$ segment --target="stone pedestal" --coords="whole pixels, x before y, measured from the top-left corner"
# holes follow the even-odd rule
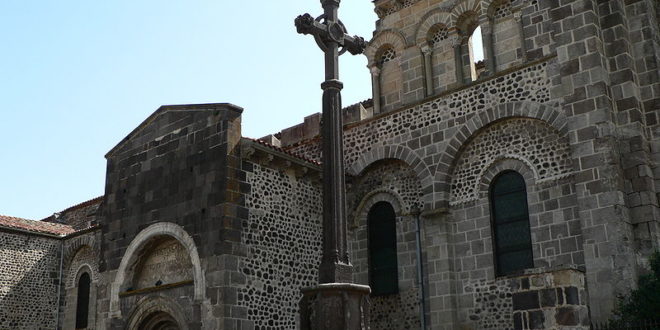
[[[301,330],[369,330],[369,298],[370,290],[369,286],[346,283],[327,283],[312,287],[302,289],[303,297],[300,302],[300,312]]]

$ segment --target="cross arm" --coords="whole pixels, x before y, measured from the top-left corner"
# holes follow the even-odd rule
[[[354,55],[361,54],[366,47],[366,42],[363,37],[347,35],[343,24],[335,22],[326,23],[322,23],[314,19],[310,14],[305,14],[297,17],[295,23],[298,33],[303,34],[310,34],[322,40],[332,41],[336,42]]]

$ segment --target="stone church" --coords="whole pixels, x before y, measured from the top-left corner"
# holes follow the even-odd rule
[[[649,253],[660,248],[660,77],[660,4],[654,0],[373,0],[379,19],[366,51],[373,94],[369,100],[343,108],[349,249],[356,283],[371,285],[370,314],[371,329],[588,329],[590,323],[608,320],[619,296],[628,293],[646,270]],[[321,247],[320,114],[309,115],[300,124],[257,140],[241,136],[241,107],[226,103],[212,104],[162,106],[106,154],[107,170],[104,195],[56,213],[41,222],[0,215],[0,329],[297,329],[300,289],[317,284]],[[484,61],[477,61],[477,50],[483,50]]]

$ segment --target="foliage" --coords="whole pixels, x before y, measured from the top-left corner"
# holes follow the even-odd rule
[[[618,309],[614,311],[615,316],[614,320],[610,321],[610,325],[619,326],[625,326],[651,320],[658,320],[660,316],[660,252],[656,251],[649,257],[650,272],[639,277],[638,288],[634,290],[627,296],[620,298]]]

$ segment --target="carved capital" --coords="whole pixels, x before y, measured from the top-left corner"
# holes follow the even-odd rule
[[[463,38],[457,35],[453,35],[449,37],[450,42],[453,48],[459,47],[461,46],[463,42]]]
[[[433,49],[427,44],[424,44],[420,47],[422,52],[425,56],[430,56],[432,53]]]
[[[520,23],[522,19],[522,15],[521,11],[517,11],[513,13],[513,16],[516,22]]]
[[[376,7],[374,10],[380,20],[381,19],[386,15],[386,10],[384,8],[380,7]]]
[[[379,76],[381,71],[381,70],[378,66],[374,65],[370,67],[369,66],[370,73],[371,71],[372,76]]]

